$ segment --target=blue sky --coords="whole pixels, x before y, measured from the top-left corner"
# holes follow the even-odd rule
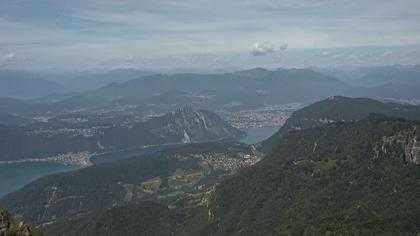
[[[261,66],[270,68],[351,65],[420,64],[420,1],[416,0],[253,0],[144,0],[71,0],[0,0],[0,68],[53,69],[81,70],[98,68],[107,69],[122,67],[152,68],[245,68]]]

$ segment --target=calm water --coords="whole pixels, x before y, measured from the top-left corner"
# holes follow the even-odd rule
[[[0,197],[1,197],[10,192],[14,191],[35,180],[38,178],[49,174],[74,170],[80,168],[73,166],[66,166],[58,163],[40,162],[25,162],[27,163],[5,164],[0,164]],[[104,154],[92,157],[92,162],[96,164],[115,160],[128,158],[134,156],[149,154],[164,149],[173,147],[177,145],[168,145],[166,146],[154,147],[143,149],[132,149]],[[278,127],[266,127],[262,128],[257,128],[241,129],[247,132],[248,136],[238,141],[248,144],[257,143],[269,137],[279,129]]]
[[[0,197],[10,192],[14,191],[27,184],[35,180],[40,177],[50,174],[60,172],[70,171],[78,168],[77,167],[71,166],[66,166],[61,164],[48,162],[25,162],[27,163],[5,164],[0,164]]]
[[[243,131],[247,133],[247,135],[246,137],[239,140],[241,142],[248,144],[254,144],[262,141],[268,138],[272,135],[279,130],[279,127],[264,127],[260,128],[254,128],[240,129]]]
[[[24,162],[26,163],[4,164],[0,164],[0,198],[6,194],[12,192],[37,179],[43,176],[55,173],[69,171],[77,169],[81,167],[73,166],[67,166],[62,164],[50,162]],[[170,145],[159,147],[155,147],[140,149],[133,149],[117,152],[112,152],[95,156],[91,159],[94,164],[97,164],[117,160],[124,159],[135,156],[148,154],[172,147]]]
[[[122,151],[111,152],[103,154],[100,154],[92,157],[91,161],[95,164],[109,162],[117,160],[126,159],[131,157],[149,154],[162,150],[178,146],[180,144],[175,144],[173,145],[165,145],[153,147],[145,148],[137,148],[129,149]]]

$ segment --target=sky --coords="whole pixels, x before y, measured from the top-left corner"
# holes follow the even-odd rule
[[[402,64],[420,64],[420,0],[414,0],[200,0],[14,0],[0,0],[0,68],[18,69],[75,70],[123,68],[131,67],[136,68],[239,68],[262,67],[270,68],[285,67],[318,67],[347,65],[362,66]]]

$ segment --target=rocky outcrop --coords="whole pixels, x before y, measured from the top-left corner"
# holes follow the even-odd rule
[[[387,137],[383,137],[383,141],[381,147],[381,151],[385,153],[389,152],[388,148],[391,146],[396,145],[402,148],[403,152],[404,159],[406,163],[416,164],[420,164],[420,138],[417,133],[418,127],[414,125],[414,128],[401,131],[397,135]],[[377,155],[379,155],[379,150],[376,150]]]
[[[41,231],[37,230],[38,229],[33,229],[28,225],[21,221],[19,222],[15,222],[14,218],[12,213],[6,210],[0,210],[0,235],[11,236],[38,236],[42,235]]]
[[[405,156],[405,160],[410,163],[414,163],[416,164],[420,163],[420,143],[416,138],[415,140],[411,140],[407,145],[406,143],[404,150]]]
[[[181,143],[191,143],[207,141],[214,141],[226,139],[235,139],[243,136],[246,134],[234,128],[214,113],[209,111],[199,110],[188,108],[181,108],[169,113],[162,117],[158,118],[154,121],[154,126],[152,129],[152,133],[160,137],[171,137]]]

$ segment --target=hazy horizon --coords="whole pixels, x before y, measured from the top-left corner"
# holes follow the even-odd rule
[[[420,64],[420,2],[412,0],[394,1],[351,1],[347,0],[335,1],[328,0],[316,1],[305,0],[291,1],[266,0],[262,1],[236,0],[227,2],[202,0],[198,1],[185,0],[181,1],[102,1],[94,0],[84,1],[60,2],[49,0],[34,1],[26,0],[15,0],[2,2],[0,21],[0,69],[59,70],[108,70],[118,68],[167,69],[218,69],[235,68],[322,67],[347,65],[354,66],[377,66],[399,64]]]

